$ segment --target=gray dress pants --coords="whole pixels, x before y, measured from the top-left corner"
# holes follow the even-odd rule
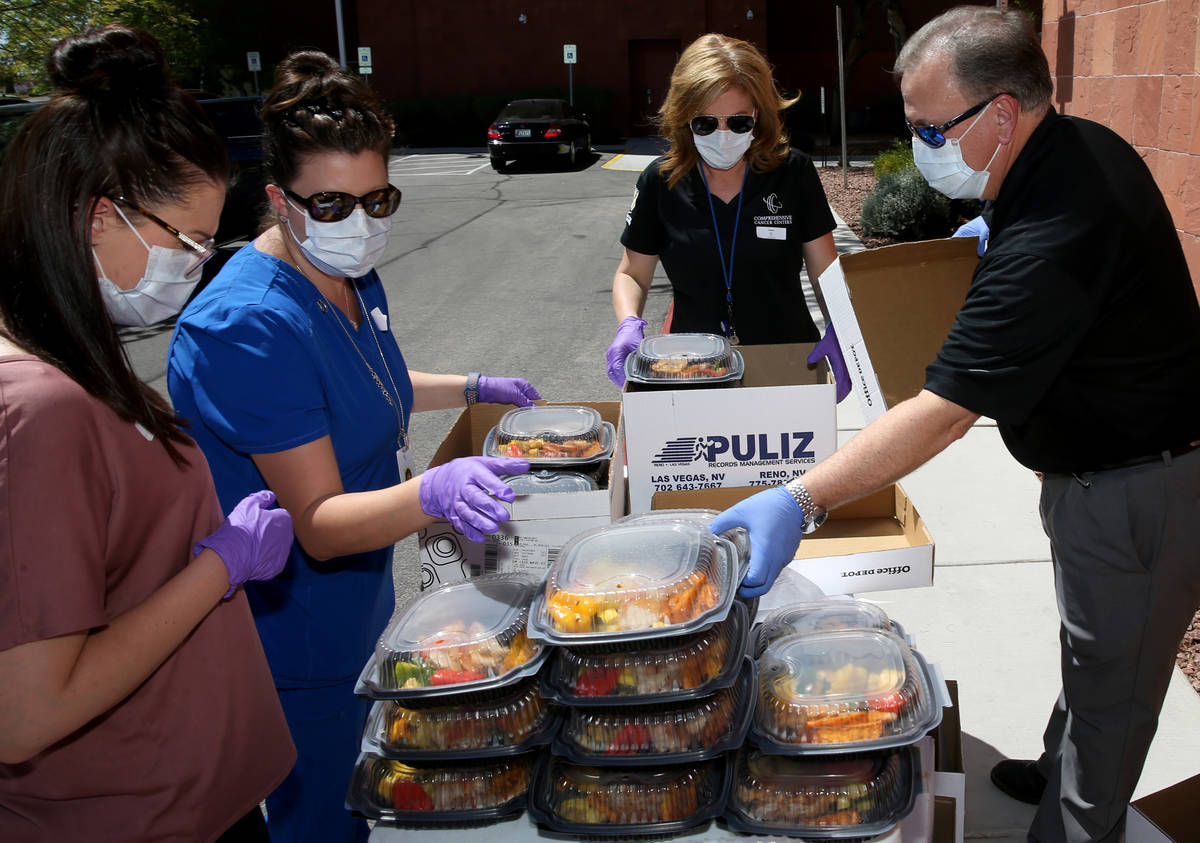
[[[1037,765],[1049,781],[1027,839],[1041,843],[1117,842],[1123,838],[1126,808],[1140,776],[1172,674],[1179,642],[1200,602],[1200,453],[1198,449],[1174,460],[1169,453],[1149,464],[1077,475],[1045,474],[1041,496],[1041,517],[1051,544],[1060,626],[1062,689],[1044,734],[1044,752]]]

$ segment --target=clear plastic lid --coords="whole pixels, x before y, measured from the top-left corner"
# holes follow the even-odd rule
[[[529,813],[535,821],[558,833],[614,836],[673,833],[702,824],[721,813],[725,799],[726,765],[723,758],[696,763],[615,769],[575,764],[564,758],[552,756],[538,770],[530,792]]]
[[[735,601],[726,619],[702,631],[685,635],[581,647],[558,647],[542,675],[542,694],[567,705],[584,706],[643,703],[696,698],[732,684],[737,677],[747,639],[748,617],[744,604]]]
[[[797,633],[773,640],[759,661],[759,694],[753,729],[755,742],[771,753],[787,754],[872,749],[904,745],[917,740],[940,721],[941,710],[933,698],[928,669],[903,640],[893,632],[876,630],[846,630],[818,633]]]
[[[479,758],[517,753],[552,740],[559,724],[555,707],[538,694],[538,677],[530,677],[512,686],[486,691],[426,699],[376,702],[372,708],[364,735],[363,750],[385,757],[412,760],[434,760],[457,757]]]
[[[486,822],[519,813],[524,809],[536,762],[541,753],[532,752],[498,759],[452,761],[429,763],[414,763],[385,759],[367,754],[360,755],[353,772],[347,798],[347,806],[370,818],[403,824]]]
[[[760,656],[772,640],[795,633],[809,633],[849,629],[873,629],[898,632],[903,638],[903,632],[889,618],[886,612],[879,606],[862,600],[825,600],[816,602],[796,603],[776,609],[757,628],[755,638],[755,655]]]
[[[597,487],[596,481],[588,475],[579,472],[542,470],[520,475],[507,475],[500,478],[517,494],[528,494],[595,491]]]
[[[637,383],[668,383],[691,384],[699,382],[724,382],[741,378],[744,367],[741,356],[732,348],[728,338],[719,335],[703,333],[674,333],[654,335],[642,339],[637,350],[626,358],[625,372],[627,379]]]
[[[594,763],[608,766],[643,765],[706,760],[738,747],[747,733],[755,693],[754,662],[746,657],[737,684],[701,698],[650,706],[627,706],[596,708],[571,708],[567,720],[554,743],[554,753],[581,763]]]
[[[719,510],[707,508],[682,508],[657,510],[627,515],[615,520],[613,524],[633,524],[656,523],[679,521],[691,522],[707,526],[720,514]],[[740,570],[743,575],[749,562],[750,548],[749,532],[741,526],[721,534],[732,542],[737,550],[741,564]],[[738,583],[743,576],[738,575]]]
[[[548,572],[542,589],[531,608],[529,631],[532,636],[562,645],[615,642],[636,638],[675,635],[696,631],[725,618],[733,601],[737,569],[736,553],[730,541],[714,536],[706,527],[692,523],[667,523],[611,525],[581,533],[569,540]]]
[[[603,421],[599,412],[593,408],[580,406],[535,405],[507,411],[486,437],[483,450],[486,456],[524,458],[536,465],[573,465],[599,461],[610,457],[615,436],[612,425]]]
[[[748,745],[739,751],[734,762],[726,820],[732,830],[763,834],[777,834],[831,839],[872,837],[887,832],[905,818],[912,809],[916,787],[918,756],[912,747],[868,753],[853,753],[836,756],[809,756],[791,757],[765,754]]]
[[[375,676],[366,676],[366,684],[387,698],[427,696],[506,685],[537,671],[548,654],[540,643],[527,639],[526,628],[529,604],[538,587],[535,581],[519,575],[497,574],[447,584],[415,595],[391,620],[375,646]]]

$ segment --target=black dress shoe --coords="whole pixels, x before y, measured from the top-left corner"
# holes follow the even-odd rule
[[[1038,771],[1035,761],[1008,759],[999,762],[992,768],[990,776],[992,783],[1005,794],[1021,802],[1033,805],[1039,804],[1048,780]]]

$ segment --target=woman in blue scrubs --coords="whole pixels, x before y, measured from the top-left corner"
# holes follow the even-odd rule
[[[508,517],[496,498],[513,499],[498,474],[527,472],[528,462],[476,457],[453,461],[412,478],[407,437],[410,412],[463,406],[476,400],[526,405],[540,396],[525,380],[410,372],[394,338],[382,282],[373,267],[382,253],[401,192],[388,183],[387,164],[394,124],[368,88],[322,52],[303,52],[284,59],[264,104],[264,163],[274,224],[236,254],[183,312],[168,354],[168,385],[174,405],[208,458],[224,508],[265,484],[293,517],[297,539],[286,567],[277,580],[246,591],[299,754],[293,773],[266,802],[272,840],[336,842],[366,839],[367,824],[344,809],[344,799],[368,706],[352,693],[356,677],[394,608],[391,561],[394,542],[443,517],[470,539],[479,541]]]

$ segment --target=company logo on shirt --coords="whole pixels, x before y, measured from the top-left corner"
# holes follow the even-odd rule
[[[653,465],[677,465],[704,462],[710,467],[731,467],[761,465],[773,465],[794,462],[814,462],[814,452],[808,448],[814,437],[813,431],[799,432],[758,433],[685,437],[667,440],[651,461]]]
[[[770,215],[757,215],[753,217],[753,221],[756,226],[788,226],[792,224],[792,215],[778,213],[783,209],[783,204],[774,192],[762,198]]]

